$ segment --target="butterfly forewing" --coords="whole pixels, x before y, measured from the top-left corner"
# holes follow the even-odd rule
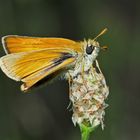
[[[2,38],[2,42],[5,50],[7,54],[8,53],[12,53],[25,52],[34,50],[45,49],[45,48],[50,49],[54,48],[57,49],[61,49],[68,48],[78,52],[80,52],[82,51],[80,46],[81,46],[80,42],[76,42],[72,40],[68,39],[60,38],[44,38],[32,37],[20,36],[12,35],[8,35],[10,36],[6,36]]]

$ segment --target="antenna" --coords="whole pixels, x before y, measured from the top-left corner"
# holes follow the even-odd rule
[[[93,40],[95,40],[100,36],[104,34],[105,34],[108,29],[106,28],[102,30]]]

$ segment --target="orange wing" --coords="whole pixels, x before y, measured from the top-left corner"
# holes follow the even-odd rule
[[[46,38],[30,37],[23,36],[11,35],[7,35],[9,36],[4,36],[2,39],[2,43],[6,53],[8,54],[9,53],[15,53],[31,51],[36,50],[43,49],[47,48],[47,49],[51,48],[60,49],[68,48],[74,51],[80,52],[82,51],[81,47],[81,43],[80,42],[76,42],[72,40],[61,38]]]
[[[67,49],[60,50],[50,49],[41,49],[43,50],[33,51],[24,52],[9,54],[0,58],[0,66],[4,73],[9,77],[17,81],[23,81],[24,83],[21,88],[22,90],[26,90],[28,89],[40,80],[45,77],[52,73],[65,67],[66,67],[74,62],[76,57],[76,53],[71,54],[69,50]]]

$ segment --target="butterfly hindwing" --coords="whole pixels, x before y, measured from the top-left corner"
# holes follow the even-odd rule
[[[72,54],[71,51],[67,49],[60,50],[54,49],[42,49],[44,50],[32,51],[24,52],[9,54],[5,56],[3,56],[0,60],[0,64],[1,68],[7,76],[8,76],[12,79],[16,80],[17,81],[23,81],[24,83],[22,87],[22,90],[26,90],[28,89],[40,80],[45,77],[67,66],[72,64],[74,61],[76,57],[76,53],[75,56],[73,52]]]

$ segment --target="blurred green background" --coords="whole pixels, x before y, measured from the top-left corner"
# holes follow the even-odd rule
[[[68,38],[75,40],[82,40],[85,38],[94,38],[103,28],[107,27],[109,30],[106,34],[98,39],[101,45],[106,45],[110,48],[105,52],[101,52],[98,58],[101,68],[105,76],[110,89],[110,95],[106,101],[110,106],[106,109],[105,124],[105,129],[103,132],[100,127],[99,127],[92,136],[91,139],[98,140],[140,140],[140,73],[139,75],[140,69],[140,42],[139,44],[140,36],[140,11],[139,9],[140,1],[136,0],[131,1],[125,0],[56,0],[0,0],[0,37],[11,34],[31,36],[61,37]],[[80,135],[79,128],[73,126],[71,119],[72,112],[67,109],[69,103],[68,92],[68,83],[64,80],[57,80],[47,86],[37,89],[25,94],[20,91],[20,84],[8,78],[0,70],[0,140],[43,140],[47,139],[56,140],[80,140]],[[4,52],[1,46],[0,51],[0,56],[4,56]]]

